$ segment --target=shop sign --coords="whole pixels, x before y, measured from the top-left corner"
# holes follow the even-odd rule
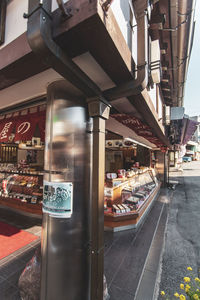
[[[73,210],[73,183],[71,182],[54,182],[44,181],[43,200],[43,213],[47,213],[53,217],[62,218],[70,218],[72,214]]]

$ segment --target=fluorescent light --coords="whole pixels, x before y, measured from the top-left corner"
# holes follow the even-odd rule
[[[125,138],[125,140],[127,140],[142,146],[147,148],[152,149],[152,147],[146,145],[135,140],[131,138]]]

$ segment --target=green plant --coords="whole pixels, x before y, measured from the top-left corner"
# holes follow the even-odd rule
[[[190,273],[190,276],[186,277],[183,278],[183,282],[179,285],[180,292],[178,294],[177,290],[174,294],[173,298],[169,297],[165,292],[166,291],[161,291],[161,296],[166,300],[174,299],[187,300],[200,300],[200,279],[199,277],[195,277],[192,271],[192,269],[191,267],[187,267],[187,269]]]

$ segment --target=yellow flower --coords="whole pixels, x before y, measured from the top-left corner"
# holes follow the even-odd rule
[[[161,296],[164,296],[165,294],[165,292],[163,291],[161,291]]]
[[[193,299],[198,300],[199,300],[199,296],[196,294],[194,294],[193,297]]]
[[[197,277],[195,277],[195,281],[200,282],[200,279]]]
[[[173,295],[177,298],[179,298],[179,294],[177,292]]]
[[[185,283],[189,283],[190,282],[190,278],[188,277],[184,277],[184,281]]]
[[[192,271],[192,268],[191,267],[187,267],[187,270]]]
[[[180,289],[184,290],[184,284],[182,282],[180,285]]]
[[[191,286],[187,284],[185,288],[185,292],[187,293],[191,287],[189,287]]]
[[[196,292],[199,292],[199,289],[196,289]]]
[[[182,300],[186,300],[186,297],[182,294],[178,297],[181,297],[178,299]]]

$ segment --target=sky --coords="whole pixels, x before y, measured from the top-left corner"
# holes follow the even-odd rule
[[[185,94],[184,101],[185,113],[189,115],[190,116],[195,116],[200,115],[200,0],[197,0],[196,5],[195,19],[196,21],[194,39],[191,57],[190,60],[185,88]]]

